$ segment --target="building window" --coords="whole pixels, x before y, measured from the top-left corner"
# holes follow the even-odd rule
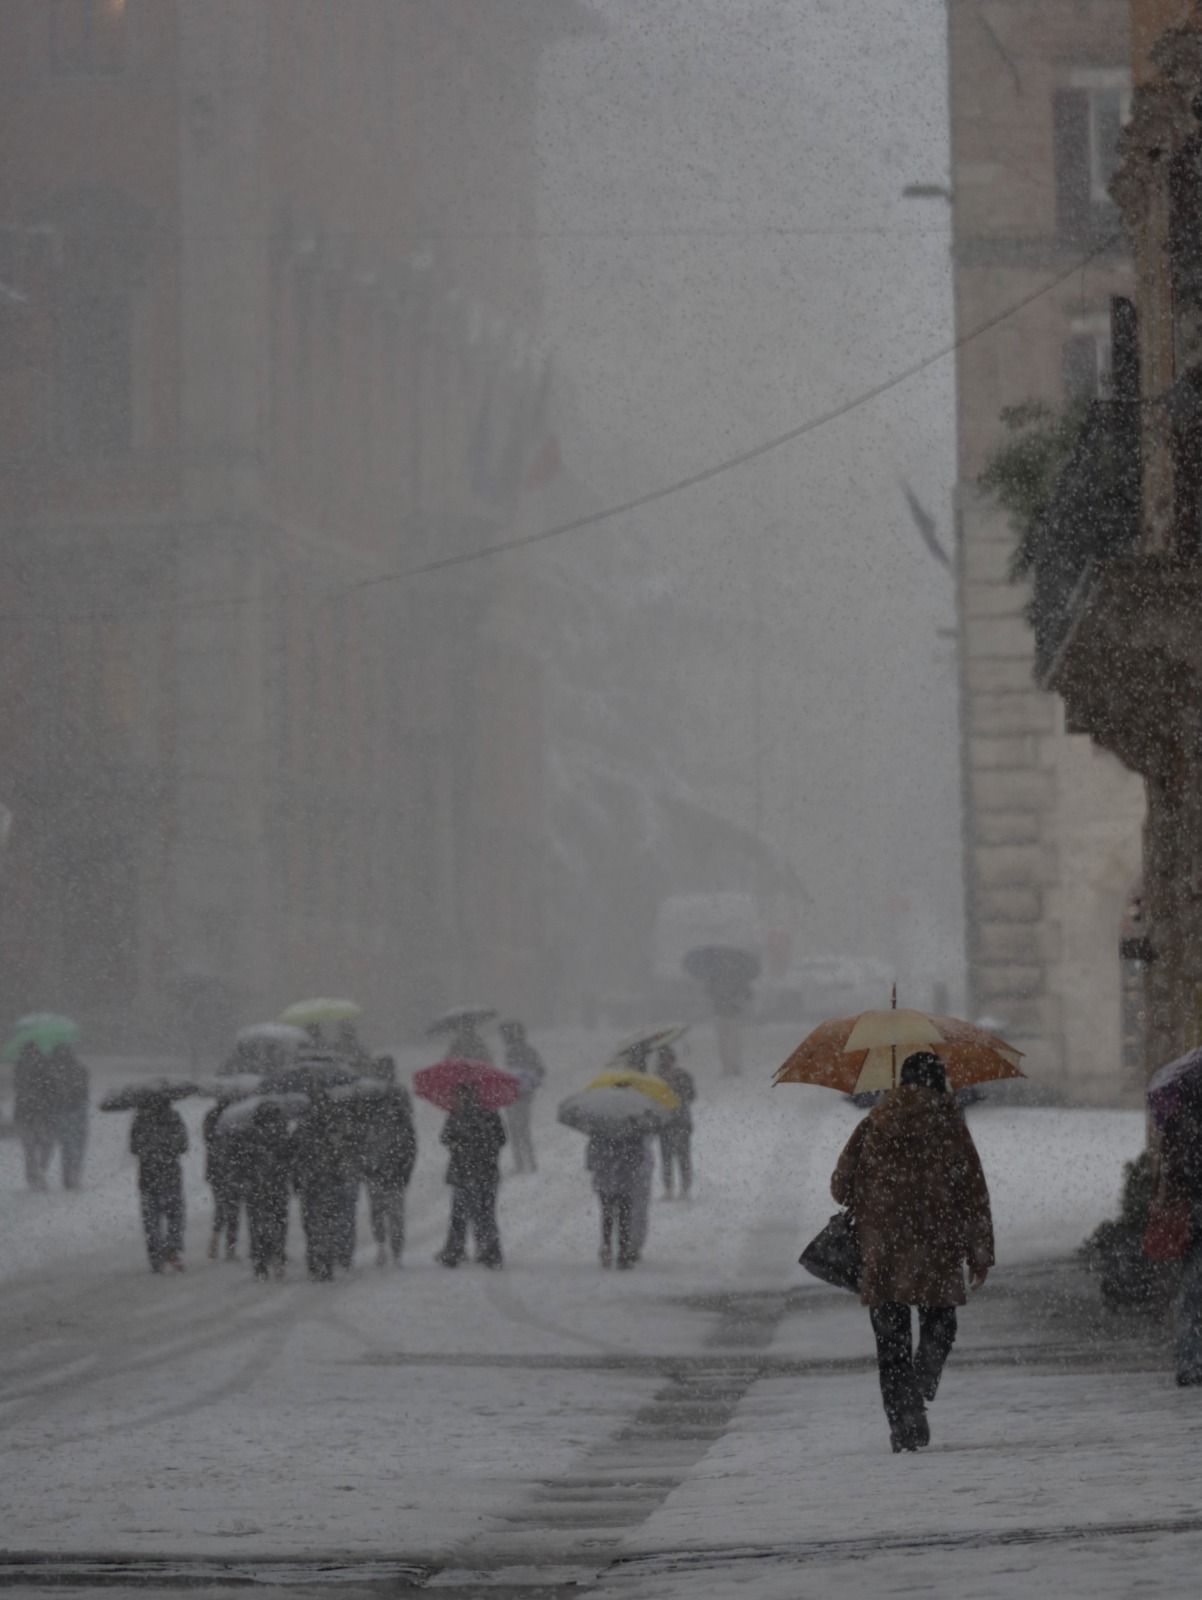
[[[122,72],[126,63],[127,33],[127,0],[49,0],[49,54],[51,71],[65,75],[106,75]]]
[[[1075,68],[1070,74],[1068,86],[1055,91],[1053,107],[1057,231],[1072,240],[1085,240],[1116,229],[1119,217],[1108,190],[1116,167],[1119,135],[1130,114],[1131,94],[1129,73],[1123,68]]]

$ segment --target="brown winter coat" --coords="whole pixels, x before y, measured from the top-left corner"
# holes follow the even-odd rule
[[[979,1157],[966,1125],[951,1096],[925,1086],[902,1084],[857,1125],[839,1159],[831,1184],[835,1201],[853,1208],[863,1255],[861,1302],[872,1307],[886,1302],[932,1306],[965,1304],[964,1262],[975,1272],[994,1264],[994,1248],[989,1196]]]

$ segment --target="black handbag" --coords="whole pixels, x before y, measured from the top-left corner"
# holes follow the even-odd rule
[[[806,1247],[799,1259],[800,1264],[810,1273],[827,1284],[859,1293],[862,1274],[862,1256],[859,1238],[852,1211],[842,1210],[834,1215],[823,1229]]]

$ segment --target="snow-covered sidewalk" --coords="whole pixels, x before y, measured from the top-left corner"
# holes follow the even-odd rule
[[[1047,1554],[1029,1540],[1064,1528],[1185,1516],[1197,1499],[1189,1458],[1198,1406],[1147,1353],[1107,1344],[1106,1369],[1091,1358],[1091,1334],[1072,1305],[1059,1316],[1037,1262],[1065,1257],[1116,1201],[1121,1162],[1141,1145],[1139,1115],[980,1108],[971,1117],[994,1195],[1002,1269],[963,1316],[963,1336],[933,1414],[934,1445],[919,1457],[893,1458],[880,1410],[867,1317],[852,1300],[815,1286],[795,1265],[800,1246],[829,1216],[828,1174],[857,1113],[822,1091],[769,1088],[778,1042],[740,1083],[721,1082],[698,1050],[697,1194],[691,1204],[656,1202],[646,1263],[630,1275],[601,1272],[581,1139],[554,1124],[555,1099],[597,1063],[590,1041],[557,1041],[552,1081],[536,1105],[539,1174],[503,1184],[504,1274],[434,1266],[447,1209],[436,1113],[422,1107],[405,1268],[378,1272],[366,1245],[353,1276],[334,1285],[254,1285],[244,1264],[209,1263],[201,1254],[208,1224],[197,1149],[189,1158],[189,1270],[181,1279],[152,1279],[141,1256],[124,1118],[96,1118],[86,1195],[26,1196],[14,1146],[0,1147],[3,1372],[0,1399],[7,1449],[5,1542],[10,1550],[214,1556],[414,1557],[441,1569],[590,1561],[615,1593],[671,1595],[682,1558],[689,1592],[766,1594],[895,1592],[864,1580],[872,1548],[916,1535],[922,1551],[882,1556],[881,1583],[903,1561],[926,1561],[933,1541],[979,1539],[946,1593],[1006,1593],[962,1580]]]

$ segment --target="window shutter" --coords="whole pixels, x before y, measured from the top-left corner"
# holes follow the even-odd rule
[[[1088,239],[1091,227],[1091,204],[1088,91],[1079,89],[1062,89],[1055,92],[1053,102],[1053,126],[1056,191],[1056,223],[1058,231],[1065,237],[1077,241]]]

